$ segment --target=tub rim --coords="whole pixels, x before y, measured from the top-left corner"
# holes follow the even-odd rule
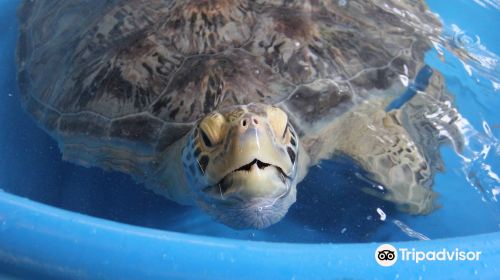
[[[120,223],[65,210],[0,191],[0,275],[51,278],[149,278],[257,278],[332,278],[340,277],[363,278],[394,277],[413,278],[417,275],[432,277],[445,275],[451,278],[481,277],[488,278],[498,277],[500,272],[497,264],[500,260],[500,232],[495,232],[469,236],[420,241],[390,242],[397,248],[413,248],[424,251],[445,249],[451,251],[458,247],[462,250],[481,251],[481,261],[456,261],[452,262],[434,261],[419,262],[399,261],[392,267],[381,267],[375,261],[375,249],[383,243],[334,243],[326,244],[292,243],[240,240],[166,231]]]

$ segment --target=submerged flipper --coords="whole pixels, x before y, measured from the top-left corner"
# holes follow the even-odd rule
[[[369,189],[367,191],[382,198],[396,203],[402,210],[415,214],[427,213],[433,210],[435,193],[431,190],[433,173],[424,155],[413,141],[411,137],[402,125],[400,110],[395,110],[388,112],[380,110],[364,111],[360,113],[352,113],[344,119],[339,131],[336,131],[335,141],[337,153],[349,156],[369,174],[369,179],[382,185],[386,191],[382,194]]]
[[[381,193],[369,188],[368,192],[394,202],[404,211],[414,214],[421,214],[430,212],[436,207],[434,203],[436,195],[431,189],[435,172],[443,169],[439,151],[440,145],[447,142],[452,144],[459,153],[463,146],[463,140],[459,129],[460,117],[453,105],[450,96],[446,94],[442,76],[436,71],[424,68],[423,76],[426,87],[425,92],[416,87],[410,98],[401,103],[392,103],[397,106],[388,107],[378,106],[376,101],[362,105],[342,118],[332,131],[333,137],[332,144],[337,154],[344,154],[355,160],[369,174],[369,179],[382,185],[386,191]]]
[[[428,88],[423,92],[418,92],[412,99],[401,108],[401,118],[403,125],[419,148],[424,154],[433,169],[442,170],[444,167],[440,157],[439,148],[442,144],[451,144],[458,154],[462,153],[464,146],[464,138],[461,131],[461,116],[458,112],[453,103],[452,97],[445,88],[443,76],[436,70],[430,79]]]

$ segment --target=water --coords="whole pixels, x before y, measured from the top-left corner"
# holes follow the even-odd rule
[[[214,222],[198,209],[180,206],[154,194],[135,182],[126,175],[106,172],[96,168],[85,168],[63,162],[56,143],[43,132],[21,109],[15,78],[14,52],[17,28],[15,14],[16,1],[0,0],[0,135],[0,189],[44,203],[98,217],[141,226],[191,233],[242,239],[294,242],[357,242],[432,239],[498,231],[500,227],[500,164],[500,95],[500,68],[499,64],[500,44],[497,34],[500,23],[500,8],[498,1],[462,0],[449,5],[448,1],[428,1],[431,9],[440,15],[446,30],[440,43],[447,42],[453,47],[467,49],[477,61],[461,61],[439,44],[427,54],[426,63],[444,74],[449,91],[453,93],[457,106],[464,119],[463,128],[469,142],[462,156],[448,146],[441,148],[446,171],[436,176],[434,188],[439,194],[438,202],[442,207],[427,216],[412,216],[398,212],[392,204],[378,200],[359,191],[368,185],[356,175],[362,173],[344,160],[328,161],[312,168],[306,180],[298,186],[298,201],[283,221],[265,230],[236,231]],[[349,1],[340,1],[345,5]]]

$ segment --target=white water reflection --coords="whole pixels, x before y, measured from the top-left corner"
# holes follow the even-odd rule
[[[484,8],[488,8],[487,9],[491,8],[495,9],[500,10],[500,1],[498,0],[473,0],[474,2]]]
[[[486,121],[483,121],[483,132],[477,131],[464,117],[459,120],[460,125],[459,127],[464,137],[465,143],[463,151],[459,155],[463,161],[463,165],[462,170],[468,183],[472,186],[476,187],[480,192],[484,201],[497,201],[495,191],[496,189],[500,188],[500,179],[497,173],[499,170],[493,170],[493,168],[488,162],[490,156],[495,157],[499,156],[500,145],[498,139],[492,134],[489,126]]]
[[[490,81],[492,87],[496,92],[500,87],[500,57],[488,49],[481,41],[480,37],[476,35],[470,34],[463,30],[456,24],[451,24],[445,28],[439,42],[434,42],[435,49],[442,55],[443,53],[443,46],[454,53],[461,62],[466,72],[474,79],[484,78]]]

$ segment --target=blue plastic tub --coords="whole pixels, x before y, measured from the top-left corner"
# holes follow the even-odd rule
[[[478,261],[405,261],[400,258],[392,267],[382,267],[376,262],[375,255],[380,243],[326,243],[331,239],[315,240],[316,244],[253,241],[213,237],[155,229],[151,227],[183,231],[192,225],[207,224],[204,220],[189,220],[200,215],[197,211],[166,204],[165,200],[144,191],[123,176],[82,169],[62,162],[54,142],[21,112],[15,90],[15,67],[13,59],[16,31],[14,11],[17,1],[0,0],[0,90],[0,143],[0,278],[48,279],[137,279],[154,278],[221,279],[328,279],[336,278],[455,279],[500,279],[500,236],[498,221],[498,204],[467,199],[476,195],[476,189],[470,188],[457,194],[456,189],[442,188],[437,190],[449,205],[456,205],[460,208],[445,208],[439,213],[416,220],[416,225],[436,229],[431,237],[464,235],[457,238],[439,238],[427,241],[389,242],[396,248],[425,252],[436,251],[481,251]],[[470,0],[451,7],[444,1],[429,1],[432,9],[455,10],[452,14],[468,29],[474,29],[472,23],[479,25],[484,42],[496,53],[500,53],[496,29],[487,27],[498,17],[484,17],[478,22],[471,20],[472,13],[463,13],[460,9],[464,7],[480,7]],[[250,233],[232,231],[219,225],[210,224],[210,228],[198,227],[198,233],[207,234],[215,233],[247,240]],[[276,235],[275,240],[285,240],[293,234],[295,239],[305,231],[295,232],[287,226],[262,232],[265,237]],[[367,221],[365,213],[353,213],[351,208],[339,215],[346,221],[358,216],[364,224],[375,224],[374,219]],[[437,177],[437,187],[460,184],[447,177]],[[163,221],[172,210],[182,213],[161,224],[150,223],[148,219]],[[399,232],[389,240],[408,240],[414,238]],[[446,225],[460,226],[461,232],[448,233]],[[313,181],[322,176],[316,168],[310,173]],[[297,217],[297,212],[309,210],[292,208],[289,215]],[[118,186],[106,188],[101,186],[108,180]],[[182,219],[189,222],[182,227],[173,227]],[[324,211],[315,204],[313,215]],[[472,120],[476,128],[481,125],[478,117]],[[329,232],[344,232],[342,225]],[[356,194],[359,204],[368,203]],[[457,102],[468,103],[468,99],[460,98]],[[431,55],[429,61],[440,61]],[[324,164],[323,170],[333,167]],[[265,239],[257,233],[256,239]],[[454,153],[450,161],[456,160]],[[448,223],[440,228],[444,220]]]
[[[500,274],[500,233],[485,234],[467,237],[415,242],[401,242],[391,243],[397,248],[405,248],[425,251],[446,249],[452,251],[456,249],[482,252],[479,261],[425,261],[420,263],[399,261],[391,267],[380,267],[375,260],[375,250],[380,244],[376,243],[360,244],[295,244],[246,241],[207,237],[142,228],[91,217],[55,208],[2,192],[0,196],[0,270],[4,276],[39,279],[43,276],[49,278],[145,279],[151,278],[226,279],[315,279],[349,278],[356,279],[379,278],[411,279],[420,277],[424,279],[469,279],[476,277],[483,279],[497,279]]]

